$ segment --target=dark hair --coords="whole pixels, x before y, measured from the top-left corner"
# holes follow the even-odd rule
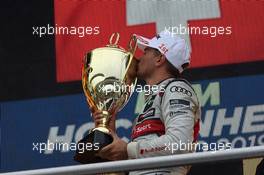
[[[177,68],[175,68],[166,58],[166,67],[169,74],[173,75],[173,76],[178,78],[181,77],[181,73],[179,72]],[[154,48],[153,48],[155,52],[156,55],[159,56],[157,55],[162,55],[160,51],[158,49]],[[183,70],[189,66],[189,63],[184,63],[182,66]]]
[[[173,76],[178,78],[179,76],[180,78],[180,73],[177,68],[175,68],[166,58],[166,67],[169,74],[173,75]]]
[[[166,58],[166,64],[168,72],[172,75],[178,78],[181,77],[181,73],[179,72],[177,68],[175,68]],[[189,65],[189,63],[185,63],[181,66],[183,69],[184,71]]]
[[[162,54],[158,49],[154,48],[152,48],[154,51],[156,56],[162,55]]]

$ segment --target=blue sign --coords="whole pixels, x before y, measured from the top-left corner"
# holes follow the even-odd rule
[[[86,101],[85,96],[81,94],[70,95],[29,100],[5,102],[0,103],[1,123],[1,172],[12,171],[60,166],[78,164],[72,160],[76,147],[75,143],[83,137],[89,129],[94,127]],[[261,91],[264,87],[264,75],[258,75],[256,76],[235,77],[231,78],[209,80],[194,82],[193,86],[200,100],[202,108],[201,128],[199,138],[200,142],[213,143],[225,142],[230,144],[234,147],[240,147],[264,145],[264,95]],[[118,114],[117,121],[118,135],[125,140],[130,141],[131,126],[136,114],[142,106],[142,96],[135,93],[125,108]]]

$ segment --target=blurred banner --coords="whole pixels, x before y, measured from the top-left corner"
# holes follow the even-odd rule
[[[75,143],[90,129],[94,126],[83,94],[72,95],[11,102],[5,102],[1,103],[2,142],[1,149],[2,170],[6,171],[11,170],[30,169],[75,164],[72,158],[76,147]],[[264,86],[264,81],[259,81],[264,79],[264,75],[257,76],[253,76],[197,81],[193,85],[200,99],[202,107],[202,113],[201,130],[199,140],[208,143],[216,143],[220,142],[229,143],[234,147],[240,147],[264,145],[264,136],[263,132],[264,128],[264,93],[260,93]],[[118,135],[125,140],[130,140],[130,133],[133,120],[143,101],[143,96],[135,93],[127,106],[118,115],[117,126]],[[212,144],[208,151],[217,150],[216,144]]]
[[[264,29],[264,17],[263,2],[259,1],[190,1],[122,1],[113,1],[106,3],[99,3],[96,1],[68,1],[54,0],[55,20],[55,30],[57,30],[56,41],[57,79],[59,82],[76,80],[80,80],[80,72],[81,62],[79,58],[83,56],[86,51],[106,44],[111,32],[120,32],[121,36],[121,45],[126,46],[125,44],[131,34],[135,33],[148,37],[152,37],[159,31],[167,30],[175,34],[179,34],[189,42],[192,49],[192,61],[191,65],[193,68],[226,64],[247,62],[260,60],[264,60],[264,54],[263,45],[264,37],[263,33]],[[70,26],[85,27],[75,31],[76,35],[69,35],[65,36],[63,32],[70,32]],[[83,30],[88,30],[88,34],[84,32]]]

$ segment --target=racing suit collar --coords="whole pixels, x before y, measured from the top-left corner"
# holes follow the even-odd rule
[[[172,80],[177,78],[174,77],[169,77],[171,78],[166,78],[157,83],[156,85],[160,85],[164,83],[162,82],[165,82],[167,80]]]

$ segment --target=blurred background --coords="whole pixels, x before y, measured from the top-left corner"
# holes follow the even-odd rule
[[[231,143],[233,148],[264,145],[264,70],[264,1],[252,0],[231,1],[225,0],[197,1],[135,1],[63,0],[21,1],[1,1],[0,12],[1,23],[0,32],[0,78],[1,172],[34,169],[78,164],[73,159],[74,151],[68,150],[40,150],[33,146],[49,142],[58,143],[69,143],[76,142],[86,134],[93,124],[81,85],[81,69],[83,57],[89,50],[106,45],[109,40],[109,36],[114,32],[119,32],[121,36],[120,43],[125,49],[131,34],[136,33],[150,38],[165,29],[179,34],[188,41],[192,51],[191,58],[191,68],[184,72],[184,77],[191,81],[200,99],[202,107],[202,117],[199,141],[210,143],[218,142]],[[254,174],[255,168],[261,159],[255,159],[197,165],[193,167],[191,174]],[[129,142],[132,122],[144,102],[142,94],[134,93],[128,104],[118,115],[117,125],[118,135]],[[66,27],[65,33],[60,32],[59,27]],[[197,27],[196,33],[186,31]]]

